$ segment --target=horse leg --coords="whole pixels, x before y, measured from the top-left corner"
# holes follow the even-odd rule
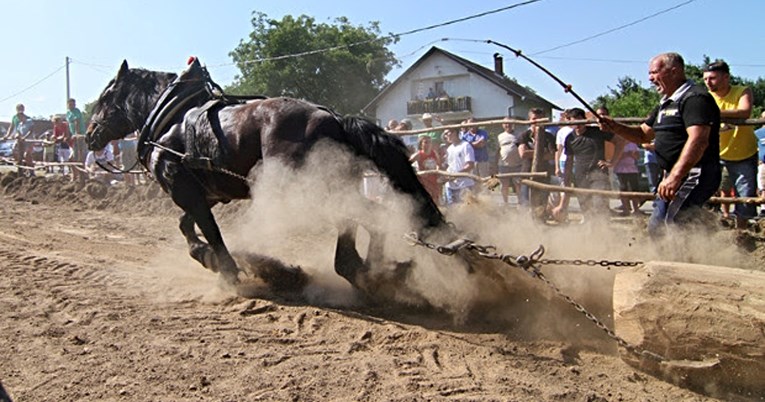
[[[355,287],[369,291],[370,284],[384,279],[391,280],[402,280],[407,274],[409,269],[412,265],[411,261],[398,262],[386,260],[384,253],[384,246],[386,235],[373,229],[369,229],[359,224],[346,225],[339,230],[334,263],[335,271]],[[359,227],[363,227],[369,232],[369,241],[366,259],[360,256],[356,247],[356,233]],[[378,275],[385,272],[393,267],[392,275]],[[382,269],[376,273],[372,272],[373,266]]]
[[[194,217],[189,212],[184,212],[180,219],[180,223],[179,228],[186,239],[189,249],[189,253],[191,256],[205,267],[214,271],[218,268],[214,264],[214,252],[210,246],[199,238],[196,233]]]
[[[184,214],[181,218],[179,227],[188,244],[190,255],[208,269],[220,273],[225,281],[231,284],[239,283],[238,276],[239,270],[224,242],[219,228],[211,211],[212,204],[206,199],[204,191],[192,176],[178,173],[173,179],[170,194],[175,203],[184,210]],[[200,229],[206,241],[206,245],[194,232],[194,223]]]
[[[367,272],[369,268],[359,254],[356,248],[356,241],[355,234],[356,226],[348,224],[339,230],[334,261],[335,271],[341,276],[354,286],[357,286],[357,275],[359,271],[363,272]]]
[[[239,282],[238,275],[239,270],[233,258],[227,248],[223,240],[222,235],[210,208],[207,204],[199,204],[186,211],[188,215],[192,215],[193,220],[200,229],[207,242],[207,247],[201,247],[197,244],[189,243],[190,250],[192,257],[198,260],[206,267],[216,272],[220,273],[225,281],[230,284],[236,284]],[[193,255],[196,251],[197,256]]]

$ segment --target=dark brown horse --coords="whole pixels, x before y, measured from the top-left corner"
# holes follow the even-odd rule
[[[388,178],[395,189],[409,196],[415,203],[421,229],[438,227],[444,224],[443,216],[419,181],[408,160],[407,149],[399,138],[390,135],[374,123],[355,117],[343,117],[326,108],[301,100],[281,97],[240,100],[225,96],[209,78],[207,72],[195,59],[181,75],[129,68],[126,60],[97,101],[86,137],[89,149],[101,149],[110,142],[136,130],[141,130],[138,148],[140,161],[184,212],[180,220],[180,229],[188,243],[190,255],[207,268],[220,273],[228,283],[237,284],[239,269],[224,243],[210,208],[217,204],[250,197],[250,186],[245,178],[256,164],[277,160],[298,168],[317,141],[327,139],[342,145],[359,156],[372,162],[378,171]],[[355,249],[355,227],[340,228],[335,257],[335,270],[354,285],[357,270],[368,268],[369,261],[363,261]],[[200,240],[195,231],[195,225],[202,231],[205,241]]]

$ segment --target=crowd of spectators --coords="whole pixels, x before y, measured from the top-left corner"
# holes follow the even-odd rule
[[[95,179],[111,185],[124,180],[128,185],[136,184],[136,178],[131,174],[114,174],[110,171],[123,168],[129,169],[135,166],[136,156],[135,157],[136,140],[134,136],[121,141],[116,141],[99,151],[88,151],[85,141],[85,135],[87,124],[74,99],[68,99],[66,113],[51,116],[49,129],[35,135],[33,128],[36,122],[27,115],[24,104],[18,104],[7,131],[0,137],[1,141],[11,144],[12,150],[10,157],[5,159],[3,163],[16,165],[20,174],[34,177],[38,168],[46,174],[59,174],[68,177],[73,181],[83,182],[87,179]]]
[[[463,128],[440,130],[432,125],[434,121],[444,124],[441,119],[428,113],[421,116],[423,126],[432,130],[418,135],[417,149],[412,149],[411,161],[419,171],[442,170],[456,175],[423,174],[420,179],[435,201],[441,205],[449,205],[464,201],[466,192],[477,193],[480,189],[472,178],[459,173],[469,173],[484,178],[496,173],[530,172],[532,160],[538,159],[537,170],[548,171],[549,183],[588,189],[656,193],[662,217],[652,216],[652,220],[666,224],[680,211],[697,204],[713,209],[706,201],[710,195],[693,195],[716,182],[714,170],[721,170],[723,178],[718,195],[730,197],[765,197],[765,156],[758,142],[765,141],[765,126],[756,130],[753,126],[721,124],[710,128],[705,131],[709,145],[698,148],[692,159],[683,160],[682,148],[697,131],[715,119],[705,117],[700,113],[716,113],[714,103],[722,118],[750,118],[753,103],[751,89],[731,85],[728,65],[721,61],[709,64],[704,70],[704,88],[686,79],[681,69],[682,59],[678,54],[663,54],[652,60],[650,78],[659,88],[665,99],[682,104],[689,96],[704,95],[714,102],[692,100],[685,104],[694,106],[682,118],[690,136],[681,134],[676,144],[660,143],[657,156],[656,132],[672,136],[676,128],[664,129],[659,115],[650,116],[641,127],[628,127],[615,122],[604,107],[597,110],[597,117],[579,108],[564,110],[560,121],[596,119],[600,124],[561,124],[557,130],[548,124],[531,124],[519,131],[511,122],[505,123],[493,142],[487,131],[477,126],[473,118],[462,121]],[[644,200],[624,196],[613,209],[605,195],[575,195],[583,215],[594,219],[612,216],[644,215]],[[735,222],[736,227],[746,228],[752,219],[765,216],[765,207],[757,215],[757,204],[736,203],[731,212],[726,205],[715,209]],[[529,189],[515,178],[500,178],[502,203],[509,203],[511,193],[515,194],[520,208],[529,205]],[[566,192],[554,192],[549,195],[546,219],[566,221],[570,195]],[[412,121],[404,118],[401,122],[391,121],[386,128],[390,131],[412,130]],[[672,200],[682,192],[681,185],[692,188],[689,201],[681,200],[678,207],[672,207]],[[545,119],[544,111],[531,108],[528,117],[530,121]],[[705,176],[689,182],[699,164],[707,166]],[[672,113],[664,100],[654,113]],[[674,161],[666,159],[669,146],[674,148]],[[543,147],[538,148],[536,142],[544,137]],[[676,169],[672,163],[685,165]],[[540,148],[543,155],[534,155]],[[697,123],[705,118],[708,123]],[[683,175],[675,177],[683,169]]]

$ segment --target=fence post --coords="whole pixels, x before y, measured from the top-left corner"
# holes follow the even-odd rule
[[[532,173],[542,172],[547,170],[546,166],[545,151],[547,147],[546,141],[545,126],[537,126],[537,133],[534,139],[535,146],[531,169]],[[536,220],[543,220],[544,218],[548,195],[547,191],[529,188],[529,202],[530,202],[532,218]],[[539,178],[533,177],[529,180],[539,181]],[[532,130],[532,137],[534,135]]]

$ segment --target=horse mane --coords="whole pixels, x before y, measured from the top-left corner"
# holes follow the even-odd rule
[[[123,108],[129,120],[135,129],[140,129],[143,125],[160,94],[178,75],[174,73],[153,71],[139,68],[131,68],[124,77],[118,76],[112,79],[99,97],[99,101],[94,107],[93,114],[97,115],[105,108],[117,106]]]
[[[125,105],[127,105],[126,111],[129,119],[133,122],[138,123],[136,127],[140,128],[146,120],[157,99],[167,86],[176,79],[177,74],[173,73],[159,72],[140,69],[136,69],[132,71],[133,73],[133,80],[132,85],[135,90],[130,92],[126,101]]]

